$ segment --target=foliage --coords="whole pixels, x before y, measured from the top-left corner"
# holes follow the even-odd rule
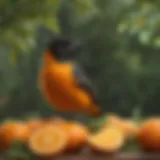
[[[115,111],[120,112],[125,115],[131,115],[131,110],[138,108],[145,109],[145,114],[148,114],[154,108],[153,114],[158,110],[157,105],[158,101],[154,102],[153,100],[159,92],[159,85],[158,83],[160,71],[158,68],[159,60],[159,51],[160,45],[158,45],[159,34],[159,5],[146,1],[140,3],[137,1],[131,1],[127,3],[126,1],[97,1],[95,3],[97,7],[97,12],[84,19],[78,23],[74,32],[79,38],[86,42],[82,55],[80,58],[82,63],[86,68],[91,77],[95,80],[95,84],[97,84],[100,94],[100,100],[105,111]]]
[[[10,52],[12,52],[11,57],[10,57],[13,63],[16,59],[16,55],[20,52],[26,52],[30,51],[31,48],[35,46],[35,32],[37,28],[39,25],[43,25],[49,29],[59,33],[59,27],[57,18],[56,14],[58,9],[60,5],[64,0],[61,3],[61,0],[54,1],[46,0],[40,0],[42,1],[37,0],[33,1],[29,0],[15,0],[17,1],[9,0],[5,0],[7,1],[2,1],[0,4],[0,14],[3,15],[1,19],[0,24],[1,42],[5,44],[10,48]],[[83,11],[88,10],[88,8],[92,8],[88,5],[91,5],[80,1],[81,0],[78,0],[74,1],[75,6],[81,6],[79,7],[78,7],[77,11],[81,10],[81,9],[83,5]]]
[[[140,112],[144,115],[151,114],[155,114],[160,111],[157,106],[160,104],[159,98],[160,88],[159,82],[160,78],[160,71],[159,67],[160,61],[159,53],[160,49],[160,39],[159,35],[160,31],[159,14],[160,7],[159,0],[120,0],[59,0],[55,1],[47,0],[13,0],[1,0],[0,5],[0,12],[1,16],[0,25],[1,41],[0,49],[1,53],[0,74],[0,117],[17,116],[23,116],[27,114],[41,114],[44,116],[52,114],[52,110],[45,101],[39,91],[37,84],[37,79],[40,63],[41,65],[41,56],[45,48],[46,43],[50,37],[59,34],[66,36],[71,36],[84,42],[84,45],[77,59],[84,67],[98,89],[99,96],[101,104],[105,112],[118,112],[127,116],[131,116],[133,110]]]
[[[35,157],[35,155],[27,148],[29,147],[25,145],[20,142],[17,141],[13,143],[9,149],[5,151],[3,157],[5,157],[7,159],[15,159],[17,158],[25,160],[34,159]]]

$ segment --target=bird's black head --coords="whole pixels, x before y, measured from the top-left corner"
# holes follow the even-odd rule
[[[50,41],[48,48],[50,54],[58,60],[69,60],[74,58],[75,56],[76,50],[79,46],[80,48],[80,42],[78,41],[74,41],[70,39],[64,38],[57,38],[55,39]]]

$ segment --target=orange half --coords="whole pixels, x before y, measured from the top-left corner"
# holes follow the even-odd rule
[[[99,151],[106,152],[115,152],[121,148],[123,146],[124,142],[124,135],[122,131],[117,127],[113,126],[107,126],[109,127],[105,128],[98,133],[94,135],[90,135],[88,139],[88,142],[91,147],[92,148]]]
[[[35,131],[31,136],[28,143],[29,147],[32,151],[38,155],[45,156],[56,155],[62,152],[66,147],[68,139],[67,136],[62,129],[59,128],[52,125],[47,125]]]

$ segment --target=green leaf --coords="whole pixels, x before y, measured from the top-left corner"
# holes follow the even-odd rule
[[[101,118],[94,120],[96,119],[92,119],[88,122],[88,126],[91,131],[94,132],[98,131],[106,122],[106,117],[101,117]]]
[[[141,56],[138,54],[132,54],[129,58],[128,60],[127,58],[128,67],[133,71],[139,71],[141,68]]]
[[[19,141],[14,141],[11,146],[5,153],[8,157],[13,158],[20,158],[24,160],[30,160],[33,155],[29,150],[26,144],[23,143]]]
[[[53,8],[51,9],[55,9],[53,11],[55,14],[59,8],[61,3],[62,3],[62,0],[46,0],[49,6]]]
[[[144,31],[139,34],[139,39],[142,44],[147,44],[151,41],[150,40],[152,33],[148,31]]]
[[[9,61],[11,65],[16,65],[18,61],[17,62],[17,57],[19,53],[18,52],[17,50],[13,50],[9,57]]]
[[[60,33],[60,29],[59,24],[57,17],[53,17],[55,18],[50,18],[46,20],[45,26],[49,29],[57,33]]]
[[[156,47],[160,48],[160,36],[156,38],[155,38],[153,43]]]
[[[88,13],[92,13],[98,10],[94,4],[93,0],[74,0],[73,2],[77,12],[79,15],[84,15],[82,14],[86,15]]]

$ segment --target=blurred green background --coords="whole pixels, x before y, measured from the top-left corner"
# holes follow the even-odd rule
[[[84,67],[86,71],[97,87],[102,107],[106,113],[111,112],[115,112],[124,116],[129,116],[140,113],[144,116],[151,115],[158,115],[160,112],[160,0],[0,0],[0,119],[11,117],[22,117],[36,115],[47,116],[52,115],[56,112],[46,103],[40,92],[37,83],[37,77],[41,64],[41,59],[47,43],[50,37],[58,34],[71,37],[82,40],[85,43],[77,59]]]

